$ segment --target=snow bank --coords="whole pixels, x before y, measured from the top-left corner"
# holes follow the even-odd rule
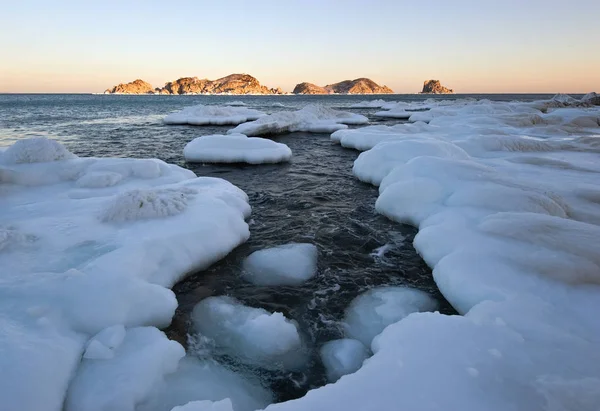
[[[368,119],[361,115],[353,113],[335,110],[319,105],[308,105],[303,108],[294,112],[286,111],[279,112],[266,116],[262,117],[255,121],[240,125],[235,128],[228,131],[228,134],[232,134],[239,133],[250,136],[255,136],[273,134],[277,134],[300,131],[318,133],[328,133],[345,128],[349,125],[364,124],[368,123]]]
[[[214,347],[215,355],[225,354],[235,358],[242,363],[259,366],[270,369],[298,369],[304,364],[305,358],[302,345],[302,341],[296,325],[281,313],[270,313],[263,309],[245,306],[231,297],[223,296],[206,298],[194,307],[192,318],[195,329],[204,339],[210,339]]]
[[[267,410],[394,409],[427,410],[596,410],[600,401],[600,326],[596,313],[600,304],[598,245],[594,238],[600,238],[599,126],[595,125],[600,110],[559,97],[555,108],[545,102],[517,103],[468,102],[432,110],[425,138],[441,140],[462,148],[470,157],[462,159],[416,155],[411,159],[403,158],[381,181],[377,210],[396,221],[412,224],[420,228],[413,245],[431,268],[441,294],[464,316],[450,316],[437,313],[416,313],[388,326],[370,345],[374,354],[359,370],[330,385],[312,391],[299,401],[268,406]]]
[[[369,358],[369,351],[360,341],[352,339],[339,339],[325,343],[320,350],[320,356],[327,371],[327,375],[329,382],[335,382],[342,376],[356,372],[362,365],[365,359]]]
[[[134,327],[147,326],[165,327],[169,324],[177,305],[174,295],[168,288],[189,272],[206,267],[219,259],[248,238],[249,232],[245,220],[251,211],[245,193],[224,180],[212,178],[197,178],[188,170],[156,160],[77,158],[58,143],[43,139],[20,140],[0,155],[2,194],[0,198],[0,317],[0,367],[2,371],[0,392],[5,410],[61,410],[71,376],[81,372],[83,381],[94,380],[96,366],[77,367],[83,355],[82,365],[96,363],[111,364],[136,360],[132,355],[146,343],[158,362],[172,358],[168,352],[182,350],[153,343],[162,339],[172,346],[164,337],[153,337],[158,331],[154,328],[133,332]],[[93,383],[81,382],[75,388],[74,407],[81,410],[93,394]],[[143,397],[140,390],[122,395],[135,397],[134,402]],[[34,396],[30,391],[32,384],[37,388]]]
[[[184,149],[184,156],[187,162],[231,163],[242,162],[251,164],[274,163],[288,161],[293,154],[287,145],[267,139],[252,137],[250,138],[241,134],[230,134],[228,135],[209,135],[196,138],[187,144]]]
[[[254,252],[245,259],[243,264],[244,278],[253,283],[259,285],[295,285],[300,284],[311,278],[316,274],[317,268],[317,260],[318,254],[317,247],[311,244],[295,243],[291,243],[282,246],[261,250]]]
[[[232,408],[236,411],[252,411],[263,408],[274,400],[271,393],[252,380],[248,380],[213,361],[203,361],[193,357],[187,356],[180,361],[178,369],[173,373],[166,376],[162,382],[156,385],[146,400],[137,406],[136,411],[158,411],[171,410],[175,407],[180,406],[185,410],[196,410],[200,403],[205,407],[200,410],[228,410]]]
[[[380,334],[388,325],[395,323],[412,313],[436,310],[437,302],[425,292],[411,288],[399,287],[376,287],[360,295],[353,300],[346,311],[344,319],[344,327],[345,333],[348,337],[358,340],[367,347],[371,346],[372,339]]]
[[[184,124],[195,125],[235,125],[250,121],[255,120],[265,115],[263,112],[245,107],[238,107],[240,102],[233,102],[223,106],[214,106],[200,105],[187,107],[178,112],[172,113],[168,115],[164,118],[164,123],[172,125]]]

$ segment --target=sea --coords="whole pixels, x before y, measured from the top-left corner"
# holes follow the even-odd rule
[[[247,107],[270,113],[299,109],[309,104],[319,104],[336,109],[347,110],[367,116],[372,124],[393,125],[403,121],[373,117],[377,109],[350,109],[351,104],[377,99],[389,101],[424,101],[432,95],[422,95],[232,96],[201,96],[54,94],[2,94],[0,98],[0,148],[24,137],[42,135],[58,140],[78,156],[156,158],[190,169],[197,175],[224,178],[248,193],[252,214],[249,221],[251,237],[222,260],[204,271],[193,273],[174,287],[179,304],[175,318],[165,333],[200,356],[211,356],[210,347],[203,347],[190,326],[190,312],[199,301],[209,296],[229,295],[238,299],[247,305],[280,312],[297,322],[310,352],[309,365],[301,372],[282,372],[262,370],[240,370],[260,375],[263,383],[271,388],[279,401],[302,397],[308,390],[326,384],[325,370],[319,358],[318,349],[324,342],[343,337],[342,321],[345,309],[354,298],[366,290],[380,286],[407,286],[424,290],[440,301],[440,312],[455,313],[438,291],[428,267],[413,248],[414,227],[394,223],[375,212],[377,188],[359,181],[352,175],[352,166],[359,153],[331,142],[328,134],[292,133],[269,137],[290,147],[294,156],[289,163],[270,165],[218,165],[185,163],[182,149],[192,139],[205,135],[225,133],[232,126],[175,126],[163,124],[162,119],[168,114],[184,107],[198,104],[219,105],[241,100]],[[241,261],[253,251],[291,242],[315,244],[319,249],[318,274],[302,285],[269,287],[252,285],[241,278]],[[436,99],[487,99],[497,101],[530,101],[552,98],[546,94],[501,94],[455,95],[432,96]],[[241,366],[228,358],[216,359],[234,369]]]

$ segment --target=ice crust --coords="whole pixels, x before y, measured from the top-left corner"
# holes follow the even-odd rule
[[[281,246],[255,251],[245,259],[243,264],[244,276],[248,281],[258,285],[297,285],[302,283],[313,277],[316,274],[318,253],[317,247],[312,244],[300,243],[291,243]]]
[[[299,401],[270,405],[267,410],[381,409],[498,411],[559,410],[595,411],[600,403],[600,326],[596,313],[600,304],[598,245],[600,218],[599,108],[562,96],[550,100],[531,103],[508,103],[470,100],[445,103],[411,116],[411,121],[424,121],[387,127],[377,126],[334,133],[333,140],[365,151],[385,141],[435,140],[463,149],[470,157],[463,159],[430,156],[408,151],[381,181],[376,209],[395,221],[414,225],[420,229],[413,243],[431,269],[440,291],[462,316],[433,313],[414,313],[388,326],[371,344],[373,354],[359,370],[331,384],[312,391]]]
[[[209,339],[214,347],[216,355],[225,354],[236,358],[239,362],[251,365],[255,365],[270,369],[299,369],[304,365],[305,357],[302,340],[295,323],[286,318],[283,314],[278,312],[270,313],[263,309],[246,306],[233,298],[225,296],[209,297],[203,300],[194,307],[192,317],[195,329],[201,338]]]
[[[228,134],[240,133],[249,136],[255,136],[293,132],[297,132],[330,133],[334,131],[347,128],[347,125],[358,125],[368,123],[368,119],[361,115],[349,112],[335,110],[314,103],[296,111],[284,111],[278,112],[262,117],[257,120],[240,125],[228,131]]]
[[[3,410],[62,410],[65,397],[67,409],[133,409],[151,390],[151,386],[166,373],[175,369],[184,349],[177,343],[170,341],[154,327],[166,327],[170,322],[177,304],[170,287],[187,273],[211,265],[249,237],[246,220],[251,212],[244,192],[224,180],[213,178],[197,178],[188,170],[156,160],[77,158],[57,142],[41,138],[19,141],[0,153],[0,210],[0,370],[0,396]]]
[[[231,134],[227,135],[209,135],[196,138],[187,144],[184,149],[184,156],[187,162],[228,163],[239,163],[243,162],[251,164],[276,163],[286,161],[291,158],[292,152],[287,145],[267,139],[255,137],[248,137],[242,134]]]
[[[163,120],[165,124],[174,125],[186,124],[199,126],[206,125],[237,125],[249,121],[255,120],[265,115],[265,113],[260,111],[243,107],[245,104],[241,102],[230,102],[226,106],[204,105],[198,105],[184,108],[180,111],[167,115]]]

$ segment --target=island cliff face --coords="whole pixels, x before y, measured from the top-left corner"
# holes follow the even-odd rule
[[[296,86],[293,91],[294,94],[393,94],[393,90],[392,90],[386,86],[380,86],[373,81],[367,78],[359,78],[354,80],[347,80],[321,87],[311,83],[301,83]]]
[[[115,86],[111,89],[108,89],[103,93],[108,94],[154,94],[154,88],[148,83],[140,79],[138,79],[128,83],[122,83]]]
[[[421,94],[450,94],[454,93],[454,91],[441,85],[440,80],[425,80]]]
[[[105,94],[179,94],[177,95],[186,94],[284,94],[280,88],[268,88],[260,84],[257,79],[247,74],[233,74],[216,80],[200,79],[196,77],[185,77],[165,84],[164,88],[153,88],[150,84],[140,80],[125,84],[121,84],[105,91]]]

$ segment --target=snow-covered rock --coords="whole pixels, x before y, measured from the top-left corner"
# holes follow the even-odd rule
[[[365,359],[369,358],[369,351],[360,341],[353,339],[340,339],[326,342],[320,349],[320,355],[327,372],[328,382],[335,382],[342,376],[356,372],[362,365]]]
[[[295,285],[303,283],[314,276],[317,270],[317,260],[318,254],[317,247],[312,244],[300,243],[291,243],[281,246],[255,251],[245,259],[243,264],[244,274],[244,278],[253,283],[259,285]]]
[[[86,364],[112,364],[133,361],[147,349],[153,351],[147,367],[173,360],[172,352],[183,353],[180,345],[168,341],[155,327],[167,327],[178,304],[170,287],[187,273],[210,266],[249,237],[246,220],[251,212],[244,192],[224,180],[213,178],[197,178],[188,170],[156,160],[96,158],[78,158],[57,142],[38,138],[30,140],[21,140],[0,154],[0,168],[2,172],[2,194],[0,198],[0,333],[0,396],[7,411],[62,409],[68,385],[74,375],[71,402],[76,410],[94,406],[96,368]],[[152,384],[148,380],[143,390],[133,382],[122,387],[125,393],[109,387],[104,394],[115,391],[115,404],[126,404],[132,408]],[[107,377],[101,384],[118,383]],[[149,326],[143,331],[132,331],[141,326]],[[114,375],[122,375],[115,367]],[[37,387],[33,396],[31,386]]]
[[[211,340],[216,355],[223,353],[235,358],[240,362],[272,369],[296,369],[301,368],[306,360],[301,337],[295,323],[286,318],[281,312],[270,313],[263,309],[246,306],[231,297],[222,296],[206,298],[194,307],[192,315],[195,330],[199,333],[202,338]]]
[[[243,162],[253,164],[274,163],[288,161],[293,154],[287,145],[267,139],[255,137],[248,137],[242,134],[230,134],[228,135],[209,135],[196,138],[187,144],[184,149],[184,156],[187,162],[230,163]]]
[[[434,311],[437,307],[437,301],[426,293],[416,289],[404,287],[388,287],[384,286],[371,289],[355,298],[347,308],[344,319],[344,329],[347,336],[360,341],[367,347],[371,347],[372,340],[388,326],[399,321],[412,313],[428,311]]]
[[[256,136],[300,131],[318,133],[328,133],[345,128],[349,125],[364,124],[368,123],[368,118],[358,114],[331,109],[320,105],[313,104],[296,111],[283,111],[259,118],[260,119],[245,124],[241,124],[235,128],[228,131],[228,134],[240,133],[249,136]]]
[[[234,102],[226,106],[200,105],[187,107],[178,112],[172,113],[168,115],[164,118],[164,123],[174,125],[182,124],[197,125],[235,125],[250,121],[255,120],[265,115],[263,112],[245,107],[238,107],[239,104],[233,104]]]

